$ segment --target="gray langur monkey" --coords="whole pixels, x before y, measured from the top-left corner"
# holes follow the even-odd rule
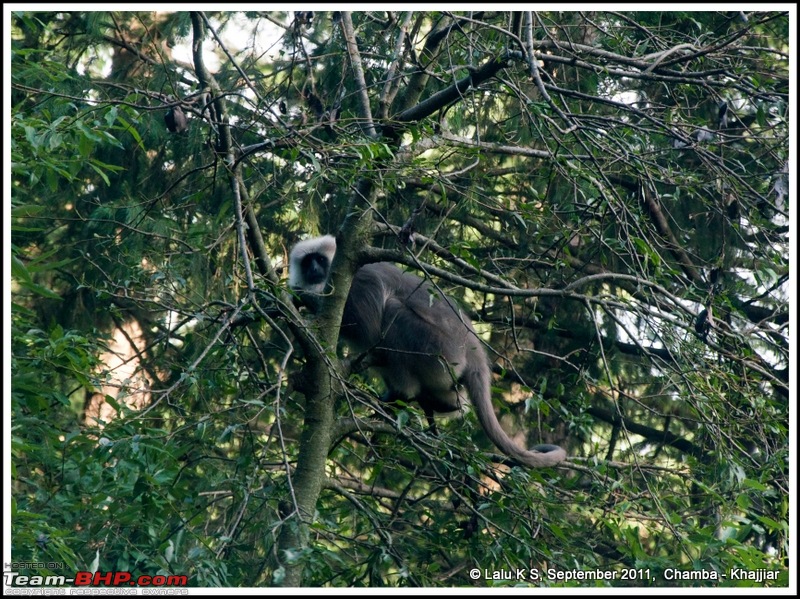
[[[168,112],[164,114],[164,120],[168,130],[172,133],[181,133],[189,128],[187,118],[182,109],[178,104],[170,108]]]
[[[557,465],[567,457],[563,448],[553,445],[539,445],[527,451],[516,445],[502,429],[492,407],[490,370],[487,355],[469,320],[454,301],[438,292],[432,285],[415,275],[403,272],[393,264],[383,262],[364,265],[355,273],[343,313],[340,337],[355,354],[369,354],[370,365],[383,378],[388,391],[386,400],[416,400],[431,421],[434,412],[445,413],[460,410],[459,386],[465,388],[483,428],[490,439],[502,452],[529,467],[547,467]],[[289,286],[298,293],[305,304],[314,309],[325,287],[336,250],[336,240],[332,235],[301,241],[290,251]]]

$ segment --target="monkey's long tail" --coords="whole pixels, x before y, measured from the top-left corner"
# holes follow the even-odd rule
[[[527,466],[535,468],[555,466],[566,459],[566,453],[563,448],[553,445],[538,445],[530,450],[522,449],[510,439],[500,425],[492,405],[489,368],[488,366],[468,368],[464,375],[463,381],[480,422],[490,439],[502,452]]]

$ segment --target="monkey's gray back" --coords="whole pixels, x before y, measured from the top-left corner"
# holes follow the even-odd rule
[[[374,367],[382,374],[391,394],[406,399],[417,399],[426,412],[451,412],[461,407],[455,387],[467,370],[471,373],[473,385],[477,384],[489,397],[489,369],[485,352],[470,322],[455,301],[442,294],[429,283],[388,263],[375,263],[360,268],[355,274],[343,315],[341,335],[355,353],[371,352]]]

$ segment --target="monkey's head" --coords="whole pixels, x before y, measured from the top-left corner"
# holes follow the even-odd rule
[[[336,240],[331,234],[320,237],[302,241],[295,245],[290,254],[289,275],[289,285],[293,290],[316,294],[321,294],[325,287],[329,272],[336,250]]]

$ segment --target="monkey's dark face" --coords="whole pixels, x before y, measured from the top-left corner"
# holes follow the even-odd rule
[[[303,257],[301,264],[301,270],[306,286],[310,287],[324,283],[327,277],[330,263],[327,257],[319,253],[311,253]]]

